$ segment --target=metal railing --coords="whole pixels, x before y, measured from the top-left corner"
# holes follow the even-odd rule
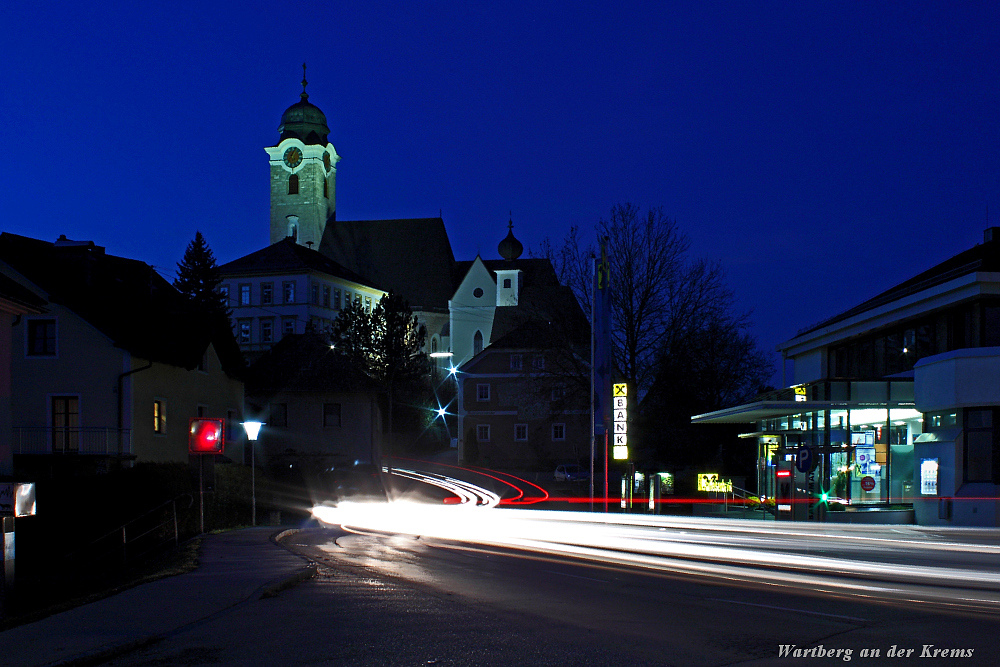
[[[13,454],[43,454],[114,455],[132,455],[132,446],[131,429],[103,428],[97,427],[77,428],[29,427],[13,427],[12,440]]]

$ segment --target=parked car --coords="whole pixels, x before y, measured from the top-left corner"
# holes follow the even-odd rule
[[[581,466],[577,464],[559,464],[555,470],[554,477],[555,481],[567,481],[571,482],[580,481],[585,481],[589,479],[589,472]]]

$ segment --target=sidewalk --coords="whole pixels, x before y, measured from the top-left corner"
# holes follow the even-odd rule
[[[268,593],[312,574],[315,567],[273,542],[271,537],[281,532],[274,527],[257,527],[204,536],[199,556],[199,567],[194,571],[141,585],[104,599],[25,625],[0,632],[0,660],[9,665],[36,665],[67,664],[104,655],[111,656],[154,641],[176,630],[218,614],[236,605],[255,600]]]

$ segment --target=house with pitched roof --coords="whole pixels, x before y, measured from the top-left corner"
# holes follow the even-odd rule
[[[11,444],[15,469],[34,475],[104,471],[136,462],[188,461],[188,427],[191,417],[217,417],[229,420],[225,455],[237,461],[243,460],[243,434],[237,427],[243,411],[242,357],[226,322],[201,318],[182,295],[146,263],[107,254],[102,246],[60,238],[55,243],[6,233],[0,234],[0,259],[13,270],[8,277],[35,297],[34,312],[17,317],[11,328],[11,381],[17,389],[11,396]]]
[[[222,277],[220,289],[227,298],[237,341],[244,355],[251,361],[286,336],[308,332],[328,332],[342,309],[356,301],[370,311],[385,293],[371,282],[321,253],[296,242],[293,237],[287,237],[260,250],[222,265],[219,269]]]

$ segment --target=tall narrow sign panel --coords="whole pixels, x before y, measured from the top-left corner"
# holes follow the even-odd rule
[[[611,407],[608,401],[608,391],[610,387],[611,369],[611,324],[610,267],[603,243],[602,243],[600,260],[595,260],[593,300],[593,358],[594,432],[600,434],[606,431],[611,420]]]
[[[628,414],[627,389],[627,383],[613,384],[612,398],[613,408],[613,459],[618,460],[628,460],[627,422]]]

